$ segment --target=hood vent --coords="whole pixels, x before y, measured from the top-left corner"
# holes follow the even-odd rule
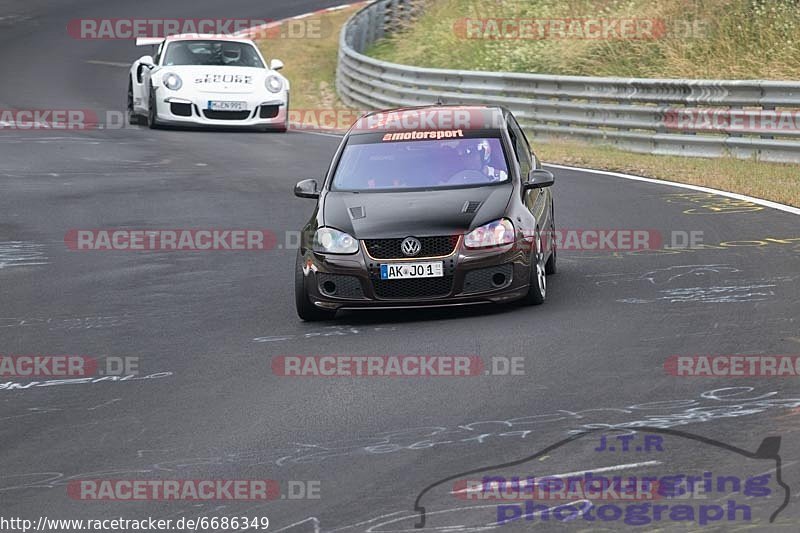
[[[467,214],[474,214],[479,209],[483,202],[475,201],[466,201],[461,211],[461,212]]]
[[[353,207],[349,208],[349,212],[352,220],[355,220],[365,218],[366,214],[365,215],[365,210],[363,206]]]

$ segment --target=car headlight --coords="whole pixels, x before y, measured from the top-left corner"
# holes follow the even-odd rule
[[[276,75],[269,75],[265,81],[265,85],[268,90],[273,93],[278,93],[283,89],[284,85],[282,78]]]
[[[348,234],[332,228],[323,227],[317,230],[314,237],[313,248],[314,252],[319,252],[337,254],[352,254],[358,252],[358,242],[355,238]]]
[[[175,91],[179,90],[182,86],[182,80],[177,74],[173,73],[168,73],[163,76],[162,80],[164,85],[167,89]]]
[[[515,230],[511,221],[507,219],[500,219],[478,227],[465,236],[464,243],[467,248],[477,248],[498,246],[515,242]]]

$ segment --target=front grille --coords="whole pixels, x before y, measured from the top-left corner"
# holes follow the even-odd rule
[[[170,102],[170,110],[172,114],[177,116],[188,117],[192,116],[192,105],[188,103],[182,103]]]
[[[277,117],[279,113],[280,106],[276,105],[260,105],[259,116],[262,119],[269,119]]]
[[[415,256],[421,258],[446,256],[453,253],[458,243],[459,237],[456,235],[452,236],[446,236],[424,237],[418,238],[422,246],[420,253]],[[364,241],[367,251],[372,258],[379,259],[404,259],[409,258],[401,252],[401,244],[405,238],[398,239],[368,239]]]
[[[498,266],[487,268],[471,270],[466,274],[463,289],[463,294],[470,294],[490,291],[506,287],[511,283],[512,279],[513,268],[511,264],[506,264]],[[495,283],[502,278],[502,283],[498,284]]]
[[[247,119],[250,115],[252,111],[224,111],[204,110],[203,113],[206,118],[216,120],[243,120]]]
[[[360,281],[357,277],[353,276],[320,273],[318,276],[318,286],[321,293],[328,296],[350,299],[363,299],[364,296]]]
[[[374,289],[377,297],[383,299],[416,299],[440,297],[446,296],[451,292],[453,283],[453,276],[445,276],[438,278],[400,279],[389,280],[373,279]]]

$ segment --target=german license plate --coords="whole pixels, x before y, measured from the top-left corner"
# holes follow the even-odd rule
[[[217,111],[242,111],[247,110],[247,103],[239,101],[208,101],[208,110]]]
[[[387,280],[390,279],[431,278],[436,277],[443,277],[443,262],[425,262],[423,263],[407,263],[385,264],[380,264],[381,279]]]

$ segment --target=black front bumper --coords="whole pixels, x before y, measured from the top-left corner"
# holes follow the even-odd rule
[[[349,256],[315,253],[308,249],[304,255],[303,269],[306,290],[309,300],[318,307],[329,310],[371,308],[429,307],[509,302],[524,297],[528,290],[531,268],[530,243],[525,241],[491,249],[471,250],[464,248],[459,240],[453,252],[446,256],[418,257],[411,259],[378,259],[371,257],[363,242],[358,253]],[[407,262],[426,262],[443,261],[444,277],[430,278],[382,280],[380,276],[380,265]]]

